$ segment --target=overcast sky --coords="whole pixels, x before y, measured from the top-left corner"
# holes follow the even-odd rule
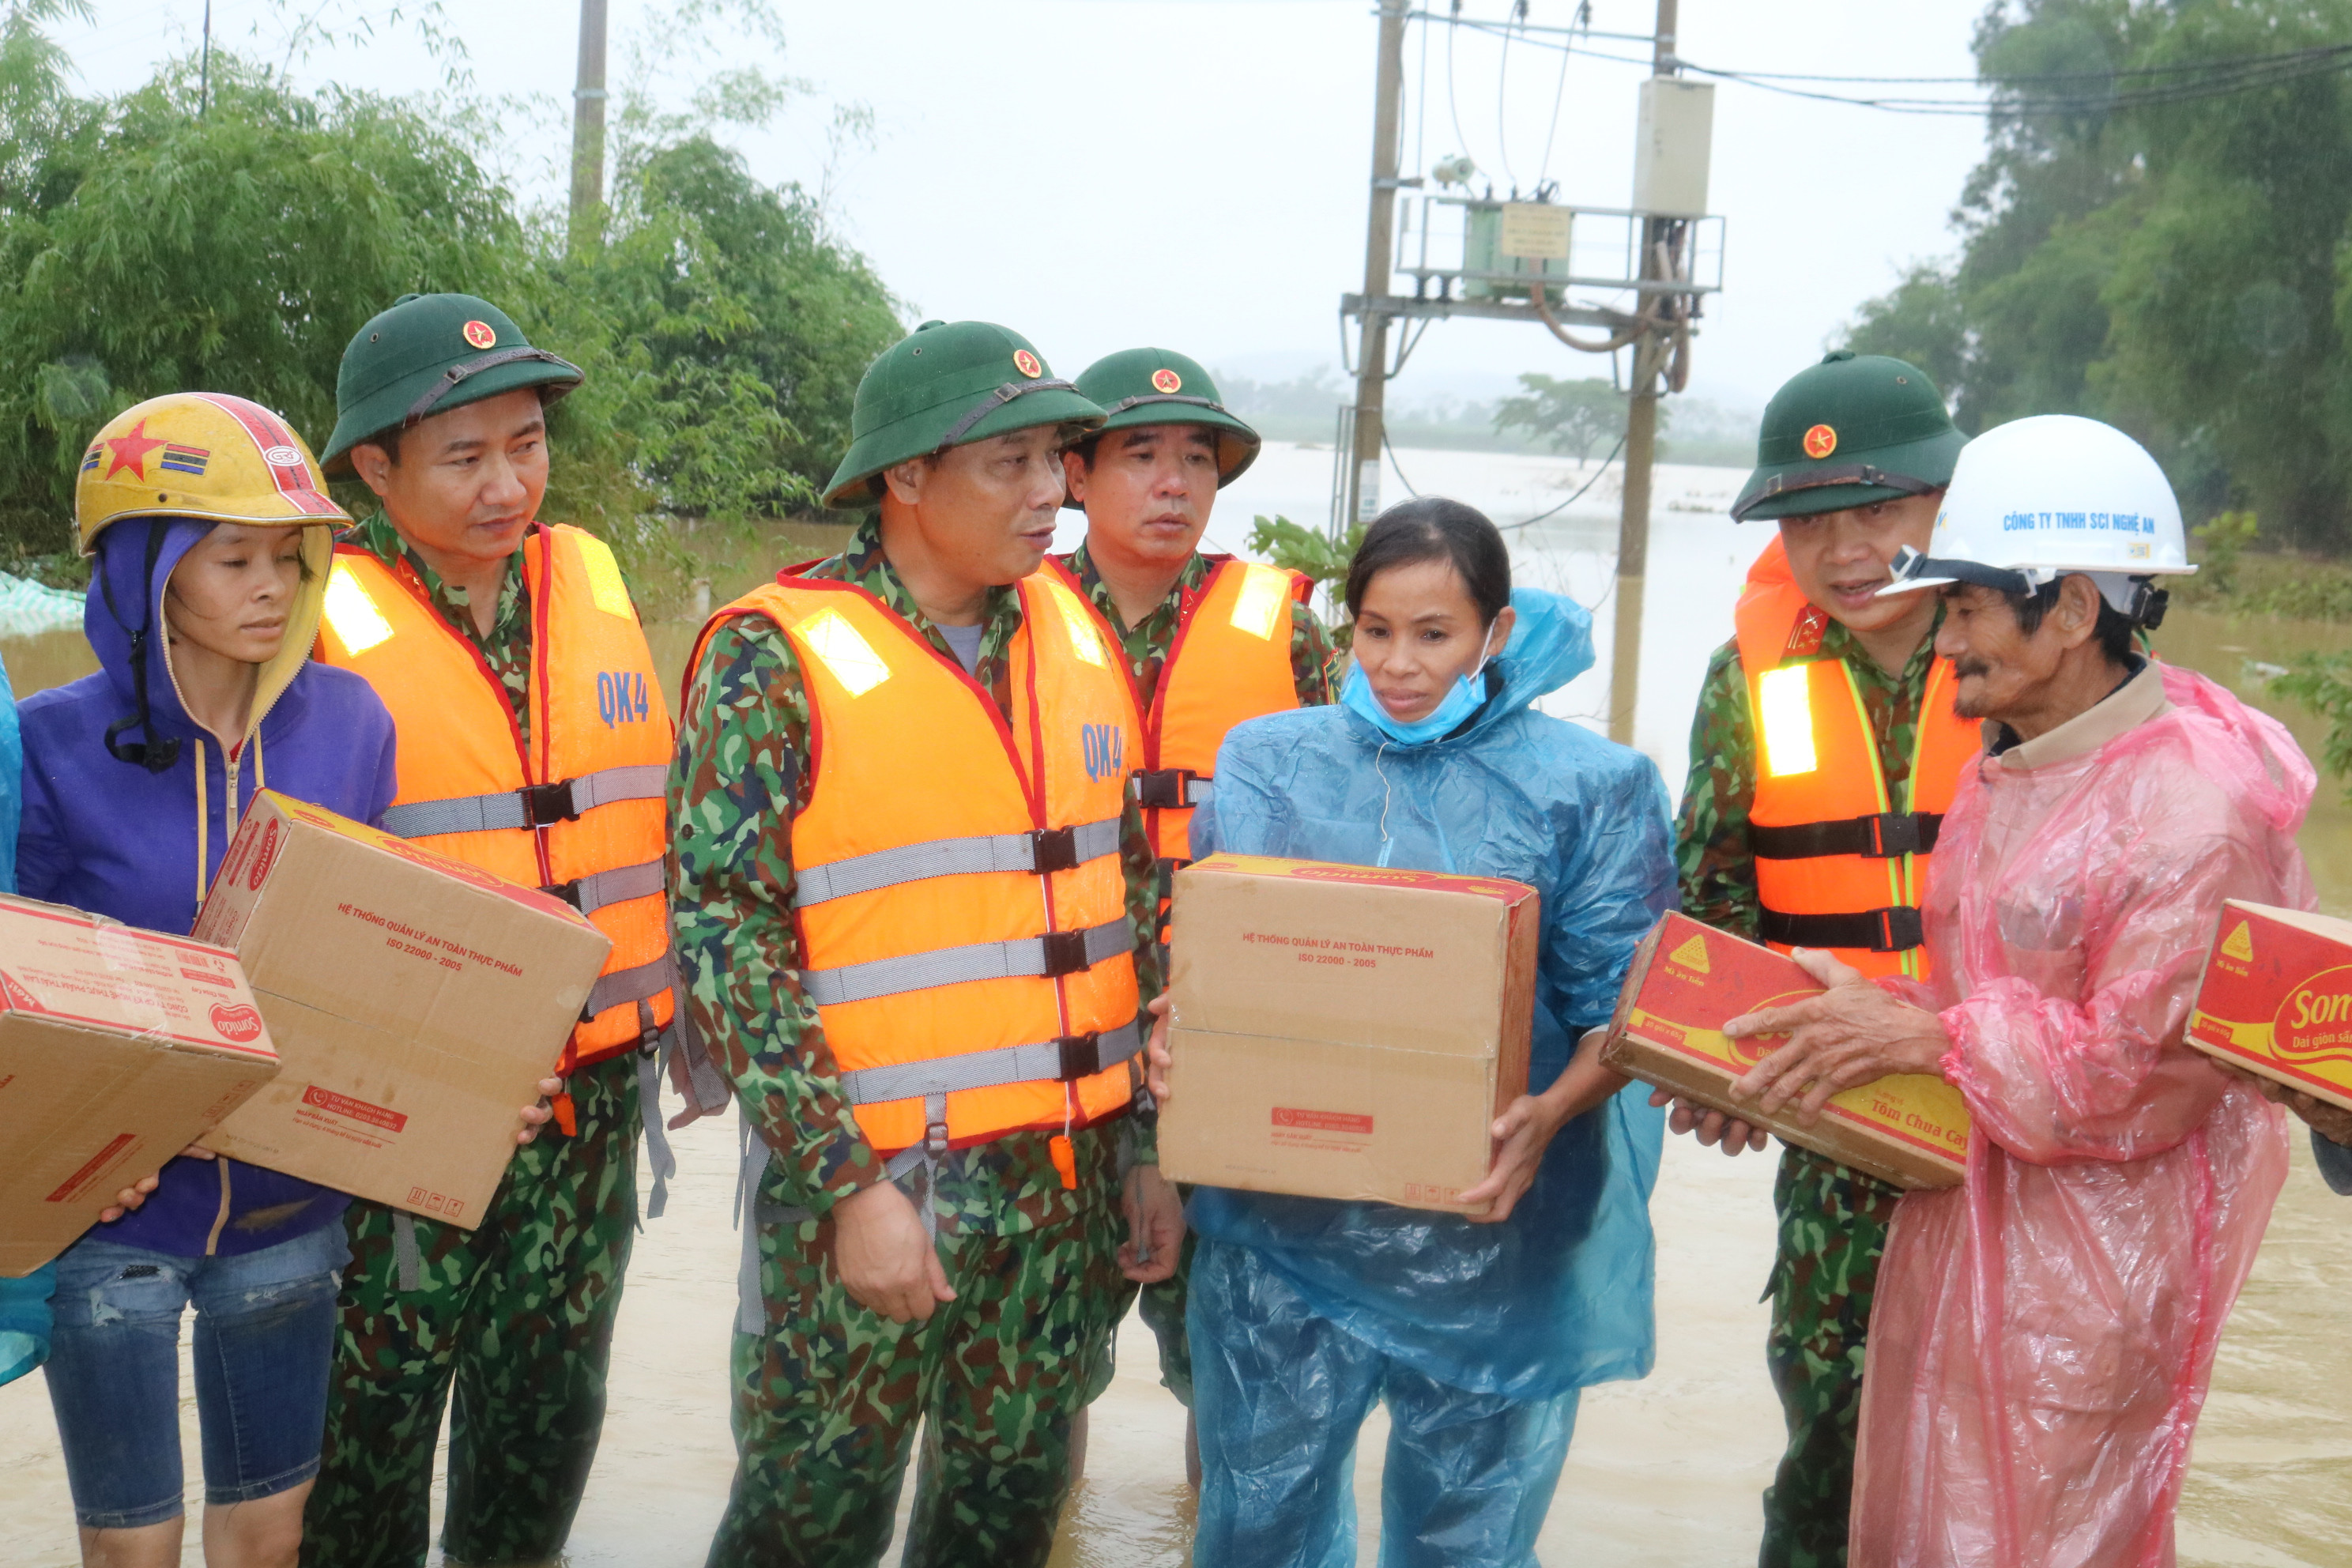
[[[761,179],[818,184],[827,163],[825,128],[837,103],[871,109],[876,143],[835,164],[838,224],[917,318],[995,319],[1029,335],[1064,375],[1108,351],[1151,342],[1254,375],[1288,374],[1339,361],[1338,295],[1361,287],[1377,22],[1362,0],[782,0],[788,44],[772,68],[807,82],[809,94],[772,130],[736,138]],[[1693,394],[1753,409],[1909,260],[1949,252],[1948,210],[1982,146],[1980,121],[1895,116],[1723,85],[1716,95],[1710,207],[1726,217],[1725,291],[1710,302],[1695,358]],[[1597,207],[1628,203],[1638,68],[1559,54],[1457,33],[1449,73],[1444,28],[1414,26],[1407,52],[1406,173],[1464,152],[1501,184],[1557,179],[1563,200]],[[1975,0],[1682,0],[1680,52],[1691,60],[1741,70],[1965,78]],[[565,0],[462,0],[447,8],[482,89],[541,97],[540,123],[516,116],[509,144],[482,151],[533,199],[553,195],[574,65],[578,7]],[[1408,403],[1442,392],[1486,395],[1520,371],[1605,375],[1606,364],[1516,324],[1456,321],[1433,328],[1391,395]],[[61,31],[89,90],[126,89],[194,39],[204,0],[97,0],[97,26]],[[411,35],[396,32],[366,49],[312,54],[294,74],[399,92],[430,87],[437,68]],[[281,58],[289,26],[268,0],[214,0],[216,40]],[[611,0],[615,89],[630,46],[667,6]],[[1601,32],[1647,33],[1649,0],[1593,0],[1591,26]],[[1574,0],[1530,0],[1531,23],[1569,25]],[[738,40],[709,52],[710,69],[768,55]],[[1511,0],[1465,0],[1464,15],[1501,20]],[[1593,48],[1645,58],[1644,45],[1595,39]]]

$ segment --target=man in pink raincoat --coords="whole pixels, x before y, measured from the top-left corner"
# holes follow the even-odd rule
[[[1790,1037],[1738,1086],[1765,1108],[1815,1112],[1830,1094],[1893,1073],[1938,1073],[1962,1091],[1976,1124],[1965,1184],[1902,1199],[1886,1245],[1866,1366],[1850,1548],[1851,1568],[2169,1568],[2179,1491],[2222,1325],[2253,1259],[2287,1166],[2280,1110],[2182,1045],[2182,1033],[2225,897],[2309,909],[2312,889],[2294,841],[2315,777],[2284,729],[2198,675],[2139,658],[2132,635],[2163,615],[2155,575],[2188,572],[2177,502],[2152,458],[2119,431],[2086,419],[2026,418],[1983,435],[1963,451],[1927,558],[1911,554],[1887,592],[1940,589],[1948,603],[1937,649],[1955,661],[1959,714],[1987,720],[1988,752],[1965,779],[1945,823],[1923,914],[1935,979],[1874,984],[1822,954],[1799,957],[1831,989],[1819,998],[1732,1021],[1727,1033]]]

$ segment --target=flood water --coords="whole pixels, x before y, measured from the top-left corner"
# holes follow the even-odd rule
[[[1657,1368],[1647,1380],[1591,1389],[1538,1552],[1560,1568],[1686,1568],[1753,1563],[1761,1491],[1779,1452],[1780,1415],[1763,1370],[1761,1289],[1772,1251],[1769,1157],[1732,1160],[1671,1139],[1653,1210],[1659,1240]],[[2298,1134],[2289,1183],[2221,1349],[2213,1393],[2199,1431],[2179,1525],[2179,1562],[2191,1567],[2332,1568],[2352,1559],[2352,1426],[2340,1392],[2352,1382],[2352,1342],[2340,1329],[2352,1291],[2352,1203],[2326,1192]],[[712,1119],[676,1135],[679,1165],[667,1215],[639,1237],[620,1321],[603,1450],[566,1558],[578,1565],[693,1568],[723,1507],[734,1458],[726,1406],[738,1241],[730,1226],[735,1146],[731,1119]],[[1733,470],[1666,468],[1658,476],[1635,740],[1679,788],[1690,710],[1708,653],[1727,637],[1740,575],[1768,533],[1736,526],[1722,513],[1742,476]],[[1159,1385],[1150,1333],[1131,1318],[1121,1334],[1119,1376],[1094,1412],[1088,1473],[1066,1512],[1056,1568],[1172,1568],[1188,1561],[1191,1516],[1182,1463],[1183,1411]],[[37,1376],[0,1391],[0,1568],[75,1563],[70,1508],[45,1393]],[[1521,581],[1565,591],[1595,608],[1600,665],[1545,705],[1596,724],[1608,689],[1609,592],[1618,500],[1612,474],[1560,515],[1514,531]],[[2177,610],[2156,640],[2165,657],[2200,668],[2263,704],[2258,664],[2352,645],[2352,627],[2227,618]],[[1507,525],[1553,505],[1591,475],[1563,460],[1410,451],[1401,455],[1415,487],[1470,501]],[[1325,517],[1329,452],[1276,444],[1221,501],[1211,541],[1237,549],[1255,511],[1316,523]],[[2303,841],[2328,910],[2352,916],[2352,816],[2336,781],[2324,780]],[[74,677],[90,667],[78,636],[0,645],[20,694]],[[1362,1563],[1375,1558],[1382,1424],[1376,1415],[1358,1448]],[[673,680],[692,633],[683,625],[651,628]],[[2315,756],[2324,731],[2294,709],[2279,710]],[[191,1464],[196,1452],[193,1398],[182,1405]],[[202,1562],[192,1526],[184,1563]],[[1382,494],[1404,495],[1392,468]],[[192,1521],[202,1490],[191,1477]]]

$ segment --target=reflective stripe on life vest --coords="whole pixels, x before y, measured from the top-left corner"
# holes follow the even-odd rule
[[[493,794],[421,801],[387,809],[384,829],[404,838],[534,827],[575,818],[596,806],[618,801],[664,798],[667,783],[667,765],[645,764],[607,769],[545,785]]]
[[[1953,712],[1954,677],[1948,659],[1934,658],[1924,691],[1906,791],[1899,803],[1890,795],[1871,721],[1852,671],[1843,661],[1815,657],[1829,619],[1797,588],[1777,539],[1752,568],[1737,613],[1738,645],[1757,736],[1756,794],[1749,819],[1764,939],[1781,952],[1797,945],[1827,949],[1867,975],[1925,974],[1927,962],[1918,914],[1940,824],[1963,771],[1982,749],[1979,726]]]
[[[1213,799],[1214,758],[1227,732],[1238,722],[1299,706],[1291,658],[1291,605],[1305,602],[1313,585],[1302,574],[1221,556],[1202,586],[1185,595],[1151,701],[1147,708],[1129,678],[1129,696],[1141,744],[1134,786],[1160,868],[1163,921],[1171,872],[1190,862],[1190,828],[1194,808]],[[1046,565],[1084,603],[1085,594],[1062,559],[1049,558]],[[1096,612],[1112,647],[1120,646],[1112,629]]]
[[[1120,821],[1114,818],[1068,828],[937,840],[855,857],[824,866],[796,868],[793,904],[797,908],[857,893],[942,876],[995,871],[1025,871],[1044,874],[1118,853]]]
[[[558,1067],[561,1072],[638,1047],[673,1019],[675,978],[661,865],[666,847],[664,793],[673,731],[650,653],[609,548],[592,534],[562,525],[539,528],[526,541],[524,562],[532,617],[528,747],[503,690],[472,643],[441,619],[409,565],[389,566],[357,546],[339,546],[326,596],[319,658],[365,677],[394,717],[398,790],[385,820],[388,829],[511,880],[547,889],[576,904],[615,944]]]
[[[1135,741],[1118,650],[1076,592],[1043,573],[1019,584],[1023,623],[1006,653],[1011,717],[909,624],[854,584],[786,576],[719,611],[702,635],[737,616],[759,615],[791,644],[810,703],[813,783],[790,830],[805,992],[815,1006],[861,1130],[886,1156],[975,1144],[1020,1130],[1087,1125],[1125,1108],[1141,1034],[1117,827]]]

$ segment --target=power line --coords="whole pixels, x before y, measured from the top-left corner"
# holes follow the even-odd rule
[[[2108,93],[2041,97],[2008,96],[2013,89],[2011,80],[1997,79],[1989,83],[1993,96],[1988,99],[1861,97],[1798,89],[1750,73],[1708,67],[1687,59],[1679,62],[1685,70],[1788,96],[1908,114],[1978,117],[1987,114],[2089,113],[2198,101],[2284,85],[2352,69],[2352,44],[2289,52],[2207,71],[2201,79]]]
[[[1410,497],[1420,500],[1422,492],[1413,487],[1402,467],[1384,424],[1382,431],[1382,446],[1391,465]]]
[[[1506,531],[1527,527],[1548,519],[1581,499],[1599,480],[1622,453],[1626,443],[1626,437],[1621,435],[1616,444],[1591,478],[1575,492],[1546,511],[1511,524],[1499,525],[1497,531]]]
[[[1799,99],[1915,115],[1976,118],[1988,114],[2092,113],[2204,100],[2352,70],[2352,44],[2337,44],[2204,61],[2073,72],[2031,73],[1992,78],[1856,76],[1755,71],[1713,67],[1681,58],[1674,63],[1690,72]],[[1452,33],[1465,29],[1520,43],[1612,63],[1648,67],[1655,63],[1564,41],[1580,36],[1575,29],[1418,12],[1417,19],[1447,25],[1449,61]],[[1979,86],[1990,92],[1988,98],[1851,94],[1812,90],[1786,84],[1797,82],[1857,86]],[[2068,83],[2106,83],[2118,80],[2146,81],[2148,85],[2108,92],[2024,96],[2023,89]]]
[[[1994,87],[2068,81],[2098,82],[2115,79],[2186,75],[2273,62],[2305,54],[2334,51],[2345,46],[2312,46],[2303,49],[2154,66],[2109,68],[2095,70],[2067,72],[2018,73],[1989,78],[1981,74],[1965,77],[1915,77],[1750,71],[1738,73],[1744,79],[1857,85],[1901,86],[1909,85],[1990,85]]]
[[[1420,171],[1427,169],[1426,148],[1427,89],[1429,53],[1429,32],[1425,27],[1421,32],[1419,79],[1415,91],[1414,111],[1416,123],[1414,169]]]
[[[1507,25],[1501,35],[1503,42],[1499,52],[1498,79],[1496,93],[1496,120],[1499,154],[1504,172],[1514,191],[1518,187],[1508,155],[1509,142],[1507,123],[1507,70],[1512,37],[1511,32]],[[1525,0],[1518,0],[1517,9],[1524,11]]]
[[[1470,150],[1459,119],[1454,41],[1457,28],[1449,28],[1446,35],[1446,86],[1449,114],[1457,139],[1457,153],[1468,157]],[[1454,0],[1457,22],[1460,0]]]
[[[1555,100],[1549,126],[1548,130],[1542,165],[1538,176],[1538,192],[1549,180],[1549,173],[1564,98],[1564,89],[1570,55],[1563,49],[1560,53],[1560,65],[1555,90]],[[1578,16],[1589,25],[1591,14],[1591,0],[1581,0]]]

